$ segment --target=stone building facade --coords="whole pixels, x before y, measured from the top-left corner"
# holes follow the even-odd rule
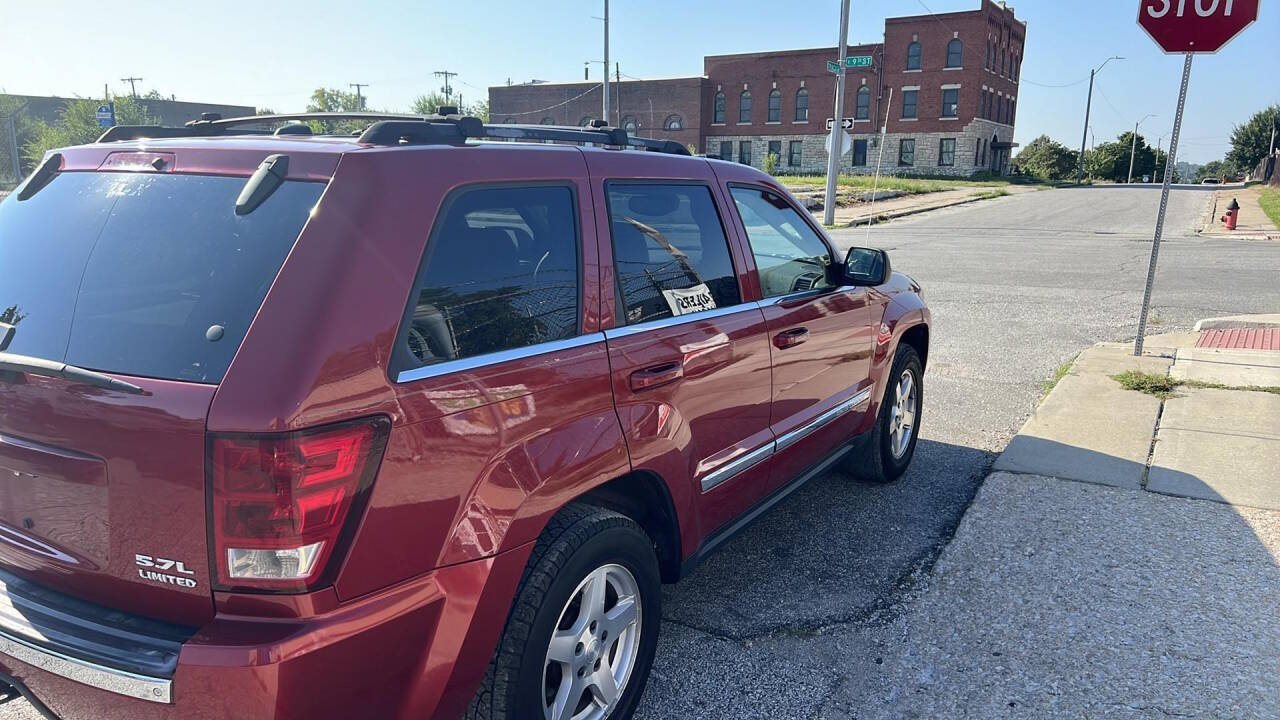
[[[969,176],[979,172],[1007,173],[1012,149],[1021,63],[1025,50],[1026,27],[1004,3],[981,0],[978,10],[886,19],[883,42],[848,47],[848,56],[870,58],[870,66],[848,70],[842,116],[853,119],[849,151],[839,159],[842,173],[873,173],[879,161],[884,174]],[[776,154],[775,173],[824,174],[828,158],[826,120],[834,115],[835,76],[825,70],[825,62],[837,58],[837,48],[826,48],[705,56],[702,76],[614,84],[617,105],[611,108],[609,122],[641,135],[679,141],[707,155],[765,167],[767,155]],[[602,115],[599,83],[541,83],[490,88],[491,117],[496,121],[583,125]]]

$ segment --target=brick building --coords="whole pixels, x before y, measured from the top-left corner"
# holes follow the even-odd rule
[[[984,169],[1001,175],[1008,171],[1016,115],[1020,68],[1025,46],[1026,22],[1016,19],[1013,8],[988,0],[981,0],[978,10],[886,19],[883,43],[849,46],[848,55],[871,57],[870,67],[847,70],[843,117],[854,119],[851,151],[841,158],[842,173],[873,172],[880,157],[884,174],[971,175]],[[710,155],[763,167],[766,154],[777,154],[779,172],[824,173],[827,163],[825,122],[834,110],[835,76],[826,71],[825,62],[837,57],[836,47],[706,56],[702,76],[614,83],[610,122],[636,134],[680,141]],[[491,118],[498,122],[582,125],[602,115],[600,83],[581,82],[565,84],[543,83],[493,87],[489,91]]]

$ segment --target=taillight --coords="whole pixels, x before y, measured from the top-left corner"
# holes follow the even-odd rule
[[[382,455],[390,425],[384,417],[289,433],[252,435],[210,435],[208,464],[211,513],[211,545],[220,589],[306,591],[331,580],[361,513]]]

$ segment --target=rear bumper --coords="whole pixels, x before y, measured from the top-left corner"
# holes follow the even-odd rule
[[[444,568],[308,618],[262,618],[221,614],[183,644],[171,677],[137,675],[50,650],[11,633],[0,636],[0,670],[18,679],[61,720],[225,720],[323,720],[327,718],[450,718],[463,713],[486,667],[506,619],[512,597],[531,548],[526,546],[488,559]]]

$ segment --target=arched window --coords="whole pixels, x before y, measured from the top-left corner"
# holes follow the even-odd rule
[[[804,88],[797,90],[795,101],[795,120],[803,122],[808,121],[809,107],[809,100],[808,91]]]
[[[667,117],[664,122],[664,130],[680,130],[684,129],[683,118],[678,114],[672,114]]]
[[[774,88],[769,94],[768,98],[767,121],[774,123],[780,122],[781,116],[781,92]]]
[[[749,91],[744,90],[740,95],[739,124],[750,123],[751,119],[751,107],[752,99]]]
[[[638,128],[638,124],[636,118],[633,116],[628,115],[623,118],[622,123],[622,128],[629,132],[635,132]]]
[[[962,60],[963,42],[958,38],[954,38],[948,43],[947,50],[946,68],[957,68],[962,67]]]
[[[544,117],[541,121],[541,125],[554,125],[554,118],[547,116],[549,117]]]
[[[917,70],[921,69],[921,47],[919,42],[913,42],[908,46],[906,68],[908,70]]]
[[[713,123],[722,124],[725,122],[726,108],[726,97],[724,92],[718,91],[715,95],[714,99],[713,116]]]
[[[870,116],[870,108],[871,92],[868,86],[863,86],[857,91],[856,98],[855,120],[869,120]]]

